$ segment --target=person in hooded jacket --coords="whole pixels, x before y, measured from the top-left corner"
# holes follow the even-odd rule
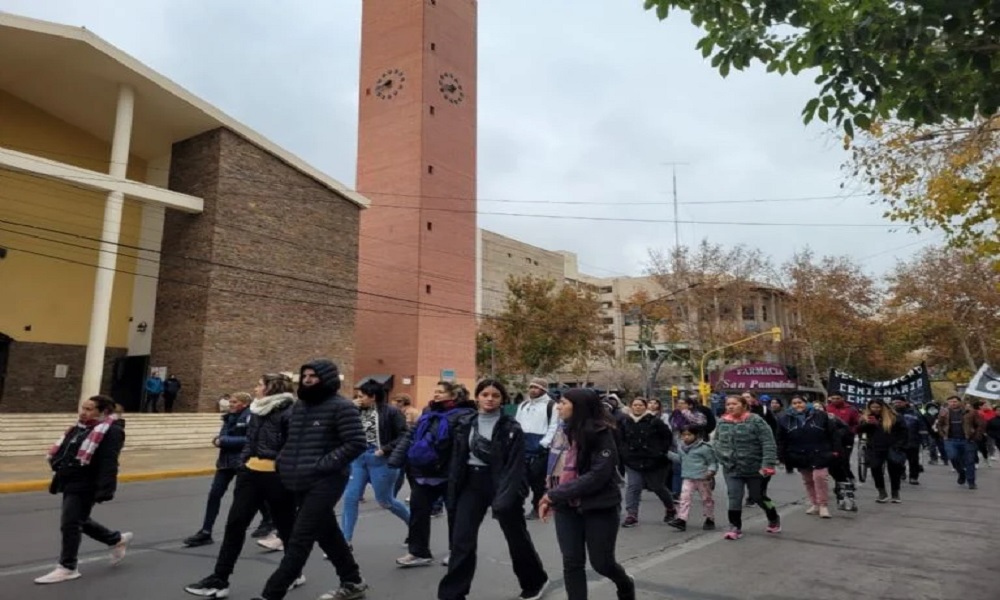
[[[833,418],[823,411],[815,409],[800,396],[794,396],[790,402],[788,410],[783,412],[778,421],[776,442],[779,462],[783,462],[790,473],[792,469],[799,469],[810,504],[805,514],[818,515],[822,518],[831,518],[828,505],[829,492],[828,488],[829,468],[843,450],[837,444],[839,438]]]
[[[476,568],[479,529],[488,510],[492,510],[507,543],[513,569],[522,591],[518,600],[536,600],[542,596],[548,584],[548,577],[530,537],[522,508],[527,496],[524,476],[526,468],[524,435],[516,418],[502,414],[501,406],[508,400],[506,389],[501,382],[487,378],[476,385],[475,394],[478,403],[478,414],[464,415],[456,422],[454,447],[451,455],[447,499],[448,512],[455,515],[448,571],[438,586],[438,600],[465,600],[469,595]]]
[[[621,499],[618,451],[614,434],[615,422],[603,407],[600,398],[593,389],[575,388],[565,392],[556,407],[563,424],[550,449],[549,490],[539,503],[539,513],[544,523],[554,512],[557,541],[563,558],[564,583],[568,600],[587,600],[588,594],[585,568],[588,554],[592,566],[596,572],[612,580],[616,587],[618,600],[636,600],[635,581],[616,560],[615,554]]]
[[[91,514],[95,504],[111,501],[116,491],[120,454],[125,440],[124,423],[115,413],[115,401],[108,396],[98,395],[82,401],[78,409],[78,420],[48,452],[48,461],[54,474],[49,490],[53,494],[63,493],[61,517],[62,548],[58,566],[51,572],[34,580],[36,584],[54,584],[77,579],[82,575],[78,570],[78,554],[83,534],[111,547],[111,565],[116,565],[123,560],[133,533],[113,531],[92,519]]]
[[[277,459],[277,469],[284,487],[293,494],[297,510],[290,535],[284,544],[284,554],[280,564],[265,584],[260,600],[282,600],[306,563],[314,545],[318,543],[333,565],[340,580],[340,587],[320,597],[325,599],[356,600],[365,597],[369,586],[363,579],[350,547],[338,525],[334,510],[343,495],[348,483],[351,463],[367,449],[366,439],[358,409],[352,401],[339,394],[341,381],[338,366],[328,359],[317,359],[300,367],[300,382],[297,391],[298,400],[292,405],[288,426],[288,437]]]
[[[201,580],[184,588],[187,593],[205,598],[226,598],[229,594],[229,581],[244,545],[248,529],[255,515],[266,505],[283,544],[289,539],[295,512],[294,498],[283,485],[276,470],[278,457],[287,440],[291,411],[295,398],[292,393],[293,385],[290,377],[279,373],[263,374],[255,388],[255,397],[249,407],[250,419],[246,429],[246,438],[238,459],[239,468],[223,539],[213,573]],[[293,589],[306,583],[300,570],[288,587]]]
[[[907,429],[908,439],[905,448],[905,453],[907,461],[907,468],[909,475],[909,484],[914,485],[919,485],[919,475],[924,470],[920,462],[920,455],[923,438],[928,434],[928,426],[925,418],[915,409],[911,405],[908,399],[903,396],[894,396],[891,400],[898,415]]]
[[[366,452],[354,460],[351,466],[350,481],[345,492],[341,525],[346,541],[351,544],[358,515],[358,505],[366,487],[370,482],[374,490],[376,500],[382,508],[387,509],[405,523],[409,522],[410,513],[406,505],[395,497],[395,486],[400,470],[388,466],[388,459],[398,442],[404,437],[406,430],[406,419],[402,412],[387,401],[385,389],[377,381],[369,379],[361,384],[356,390],[355,397],[359,407],[367,445]]]
[[[432,401],[416,423],[396,447],[389,461],[389,465],[395,468],[406,466],[412,484],[411,491],[409,533],[407,540],[408,553],[396,560],[398,566],[406,568],[430,565],[434,561],[430,549],[431,520],[435,503],[445,498],[448,490],[449,470],[454,443],[454,430],[460,418],[475,414],[477,405],[468,398],[468,392],[462,385],[447,381],[438,381]],[[419,447],[429,451],[432,447],[436,458],[431,462],[416,461],[410,450],[421,440],[414,439],[415,434],[425,428],[428,436]],[[454,528],[454,511],[449,511],[447,515],[449,542]],[[443,425],[448,430],[444,438],[438,438],[437,434]]]
[[[626,476],[625,516],[622,526],[627,528],[637,526],[641,493],[644,488],[654,492],[663,504],[665,512],[664,522],[669,522],[677,515],[672,494],[667,485],[671,472],[671,463],[667,455],[672,446],[672,434],[666,423],[656,415],[647,412],[647,401],[642,398],[635,398],[630,405],[631,412],[620,420],[623,458]]]

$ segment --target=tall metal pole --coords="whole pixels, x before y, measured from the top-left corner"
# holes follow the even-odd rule
[[[674,218],[675,240],[675,256],[679,256],[680,245],[679,234],[679,211],[677,186],[676,164],[672,165],[672,182],[673,200]]]

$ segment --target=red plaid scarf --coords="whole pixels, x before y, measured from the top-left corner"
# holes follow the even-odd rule
[[[111,416],[99,421],[93,428],[78,450],[76,457],[79,462],[83,467],[90,463],[94,453],[103,439],[104,436],[117,418],[117,414]],[[69,428],[53,446],[48,450],[48,459],[50,463],[58,453],[62,445],[68,436],[77,428],[86,428],[90,426],[88,423],[78,422],[77,424]]]

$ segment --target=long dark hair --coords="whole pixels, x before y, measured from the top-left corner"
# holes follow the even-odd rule
[[[563,393],[562,399],[570,402],[573,407],[572,415],[565,425],[565,431],[568,441],[576,445],[578,450],[578,460],[583,464],[589,463],[589,447],[596,432],[606,429],[615,429],[615,424],[597,392],[589,388],[573,388]]]
[[[373,398],[376,404],[380,405],[384,403],[386,399],[386,389],[374,379],[368,379],[355,389],[364,395]]]
[[[477,400],[479,394],[488,387],[492,387],[499,391],[501,396],[501,405],[509,403],[509,395],[503,383],[496,379],[487,378],[480,381],[475,388],[475,397]]]

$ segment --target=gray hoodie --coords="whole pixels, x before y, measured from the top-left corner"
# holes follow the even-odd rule
[[[669,452],[670,460],[681,461],[681,475],[683,479],[705,479],[709,472],[718,473],[718,460],[714,449],[711,443],[699,440],[690,446],[686,446],[682,443],[678,443],[678,452]]]

